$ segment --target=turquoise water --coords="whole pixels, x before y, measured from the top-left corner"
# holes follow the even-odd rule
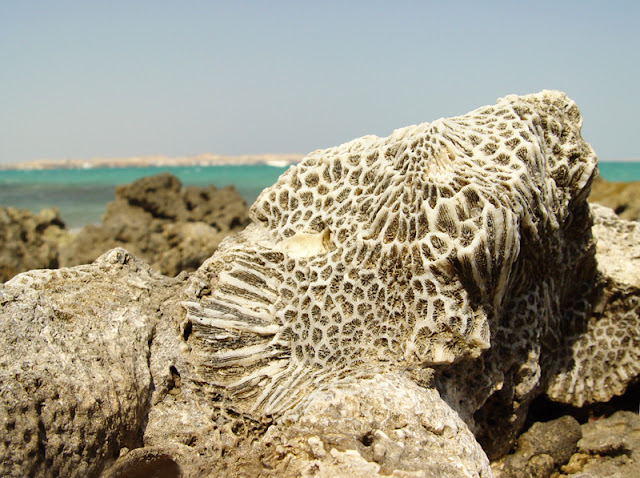
[[[604,179],[610,181],[618,181],[623,182],[636,181],[640,181],[640,162],[599,162],[599,168],[600,176]]]
[[[115,168],[40,170],[26,171],[0,170],[0,206],[11,206],[36,212],[47,207],[58,207],[62,218],[68,229],[77,229],[88,223],[99,223],[107,203],[114,199],[114,189],[117,185],[129,183],[143,177],[167,171],[177,176],[184,185],[207,186],[212,184],[217,187],[233,184],[248,204],[252,204],[263,189],[273,184],[287,168],[262,165],[250,165],[252,166],[176,167]]]
[[[76,229],[88,223],[99,223],[107,202],[114,200],[114,186],[131,182],[142,177],[168,171],[174,174],[186,185],[206,186],[212,184],[218,188],[233,183],[248,204],[252,204],[263,189],[273,184],[287,168],[262,165],[240,166],[186,167],[104,168],[81,170],[70,169],[27,171],[0,170],[0,206],[12,206],[37,212],[46,207],[59,207],[62,219],[69,229]],[[603,162],[599,165],[601,177],[610,181],[640,181],[640,162]]]

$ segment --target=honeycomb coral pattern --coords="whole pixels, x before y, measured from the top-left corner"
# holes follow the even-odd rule
[[[399,129],[386,138],[366,136],[334,148],[313,152],[261,194],[251,210],[252,226],[226,241],[193,277],[184,303],[187,313],[183,327],[200,382],[215,392],[229,395],[238,409],[276,413],[290,406],[310,388],[326,382],[395,367],[438,367],[477,357],[492,346],[492,337],[519,320],[525,333],[541,334],[527,326],[526,314],[504,319],[506,312],[521,303],[535,309],[545,294],[510,301],[508,297],[545,291],[552,287],[539,285],[551,274],[547,264],[564,259],[570,269],[574,252],[564,247],[566,223],[577,220],[571,206],[585,195],[595,170],[596,158],[590,146],[580,136],[581,118],[576,105],[561,92],[545,91],[535,95],[507,97],[465,115]],[[561,316],[550,310],[544,326],[551,329]],[[531,338],[519,336],[509,338],[526,348]],[[588,212],[578,219],[588,226]]]
[[[557,357],[556,364],[558,372],[547,386],[546,394],[554,400],[580,407],[586,403],[609,401],[614,396],[624,393],[628,384],[640,374],[640,299],[638,295],[638,268],[640,256],[640,222],[621,220],[612,210],[596,205],[592,205],[595,217],[593,231],[598,240],[598,268],[603,274],[602,292],[592,301],[595,305],[591,315],[580,327],[575,327],[564,335],[566,353]]]

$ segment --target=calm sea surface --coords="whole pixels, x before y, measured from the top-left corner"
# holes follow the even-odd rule
[[[12,206],[37,212],[46,207],[58,207],[63,220],[69,229],[77,229],[88,223],[99,223],[107,202],[114,200],[114,186],[129,183],[142,177],[168,171],[174,174],[186,185],[206,186],[212,184],[218,188],[233,183],[248,204],[253,203],[261,191],[274,183],[287,168],[262,165],[247,166],[181,167],[113,168],[78,170],[67,169],[32,171],[8,171],[0,170],[0,206]],[[640,162],[600,162],[600,176],[611,181],[640,181]]]

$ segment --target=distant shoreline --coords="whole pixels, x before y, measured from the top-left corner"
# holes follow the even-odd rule
[[[0,170],[35,170],[58,169],[84,169],[107,168],[156,167],[189,166],[215,166],[238,165],[267,165],[279,167],[285,167],[299,162],[305,156],[301,154],[273,154],[228,156],[206,153],[198,155],[177,157],[157,156],[143,156],[123,158],[62,159],[46,159],[4,164],[0,164]]]
[[[209,153],[204,153],[199,155],[172,157],[156,155],[128,157],[124,158],[120,157],[99,157],[87,159],[46,159],[0,164],[0,170],[37,170],[60,169],[77,169],[159,167],[175,167],[196,166],[267,165],[277,167],[286,167],[300,162],[306,155],[294,153],[279,153],[255,155],[220,155]],[[600,163],[640,163],[640,158],[618,160],[599,160]]]

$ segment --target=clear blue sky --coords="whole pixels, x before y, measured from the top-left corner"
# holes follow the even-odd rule
[[[247,154],[274,152],[305,152],[332,146],[365,134],[387,135],[395,128],[467,112],[509,93],[525,94],[545,89],[562,89],[579,104],[584,120],[583,134],[603,160],[640,158],[640,1],[632,1],[352,1],[45,1],[0,0],[0,163],[46,158],[80,158],[158,154],[173,156],[202,153]]]

